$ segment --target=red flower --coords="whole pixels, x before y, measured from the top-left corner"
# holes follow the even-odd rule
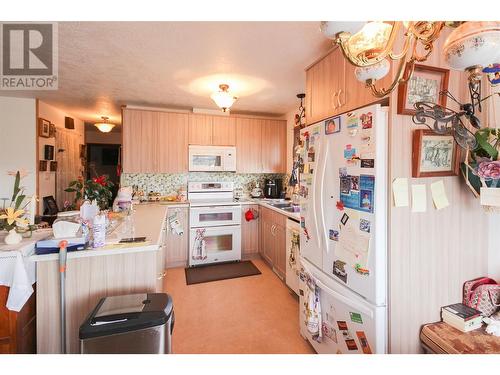
[[[103,175],[95,178],[93,178],[93,182],[101,185],[102,186],[106,186],[107,184],[106,180],[106,176]]]

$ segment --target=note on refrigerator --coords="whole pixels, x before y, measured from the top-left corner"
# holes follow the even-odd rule
[[[412,212],[426,212],[427,205],[426,190],[426,185],[424,184],[420,184],[416,185],[412,185]]]
[[[407,178],[397,178],[393,180],[392,186],[393,190],[394,202],[395,207],[406,207],[409,205],[408,196],[408,182]]]
[[[430,185],[433,201],[435,206],[437,210],[439,210],[448,206],[449,206],[449,202],[447,198],[447,197],[443,180],[438,180],[440,181],[435,182]]]
[[[358,263],[364,266],[367,265],[370,246],[370,236],[357,230],[352,224],[349,224],[344,227],[341,230],[338,246],[335,247],[335,255],[342,261],[353,266]]]

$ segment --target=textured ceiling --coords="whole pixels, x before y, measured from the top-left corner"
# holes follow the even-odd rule
[[[304,68],[330,47],[329,42],[319,31],[319,22],[61,22],[59,26],[59,90],[40,92],[0,92],[0,95],[27,96],[37,97],[66,111],[87,122],[94,122],[102,115],[109,116],[112,122],[120,121],[120,106],[126,104],[178,108],[217,108],[209,97],[211,90],[224,80],[228,82],[236,95],[240,97],[232,107],[233,112],[249,112],[282,114],[297,106],[296,94],[304,91],[305,76]]]

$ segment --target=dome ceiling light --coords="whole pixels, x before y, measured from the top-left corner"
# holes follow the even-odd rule
[[[238,98],[229,93],[229,85],[225,84],[220,84],[219,87],[219,91],[215,92],[211,95],[211,99],[215,102],[218,107],[222,109],[223,112],[226,112],[233,104]]]
[[[103,116],[101,116],[101,117],[103,121],[94,124],[97,128],[100,131],[104,133],[108,133],[116,126],[113,124],[108,122],[109,117]]]

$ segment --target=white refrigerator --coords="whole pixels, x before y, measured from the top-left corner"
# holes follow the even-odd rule
[[[313,124],[301,130],[303,169],[300,176],[301,214],[300,248],[302,271],[300,279],[300,328],[302,336],[308,339],[318,353],[350,353],[354,354],[387,353],[388,332],[387,313],[387,163],[387,111],[378,104],[360,109]]]

